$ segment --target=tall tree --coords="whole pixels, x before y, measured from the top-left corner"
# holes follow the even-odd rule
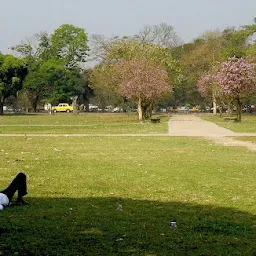
[[[181,98],[184,100],[183,104],[188,103],[196,104],[201,105],[203,99],[200,95],[198,91],[197,84],[201,76],[209,73],[217,63],[225,60],[223,54],[224,40],[221,32],[217,31],[207,31],[197,39],[192,42],[193,43],[183,45],[183,47],[179,47],[175,52],[173,48],[171,52],[176,54],[182,70],[183,70],[183,74],[184,80],[174,88],[174,94],[178,99]]]
[[[169,83],[168,74],[164,68],[145,58],[134,58],[134,59],[121,62],[116,64],[115,67],[119,79],[119,88],[121,95],[130,99],[134,100],[137,104],[138,108],[139,121],[143,121],[145,117],[145,110],[144,106],[152,105],[160,98],[166,93],[171,92],[172,88]]]
[[[46,96],[46,91],[50,91],[46,87],[48,86],[42,82],[41,68],[48,60],[52,58],[51,49],[50,36],[45,32],[36,33],[36,34],[20,42],[22,43],[11,48],[17,54],[25,59],[29,69],[29,73],[24,82],[24,89],[22,93],[22,97],[27,99],[25,100],[30,102],[30,104],[26,103],[26,105],[30,105],[33,111],[35,112],[40,101],[42,99]]]
[[[37,85],[35,90],[38,90],[38,95],[43,96],[41,97],[53,104],[56,104],[62,101],[66,102],[70,102],[73,97],[82,94],[82,76],[79,69],[66,69],[64,65],[62,60],[51,59],[43,64],[40,68],[38,74]]]
[[[166,23],[161,23],[158,25],[152,25],[154,26],[148,25],[144,26],[139,32],[138,34],[137,34],[133,37],[136,41],[141,42],[145,42],[149,43],[156,44],[164,48],[167,48],[176,47],[182,44],[181,40],[178,36],[174,29],[174,27]]]
[[[95,90],[95,92],[100,93],[104,90],[96,90],[102,86],[111,86],[113,92],[118,92],[118,84],[109,76],[108,71],[113,72],[111,64],[128,61],[132,61],[135,59],[142,59],[146,58],[149,62],[161,67],[166,70],[169,76],[169,81],[171,85],[180,80],[181,71],[177,62],[172,57],[169,47],[177,46],[181,44],[181,40],[179,39],[172,26],[162,22],[160,25],[150,26],[148,25],[141,29],[138,34],[131,36],[107,38],[99,35],[94,35],[92,38],[92,52],[96,59],[100,61],[102,65],[98,65],[92,72],[92,86]],[[151,102],[148,98],[148,101],[144,101],[144,108],[147,109],[148,116],[150,116],[154,102]],[[104,77],[101,83],[100,81],[100,77]],[[111,89],[106,91],[111,92]],[[104,97],[106,97],[105,93]]]
[[[87,44],[88,42],[87,34],[83,28],[79,28],[69,24],[63,24],[57,29],[56,29],[51,37],[51,47],[53,52],[54,58],[63,59],[66,67],[71,68],[78,65],[81,62],[85,62],[86,60],[88,48]]]
[[[70,97],[78,96],[77,93],[81,94],[81,83],[81,72],[80,63],[85,61],[88,49],[87,44],[88,43],[87,36],[84,29],[76,27],[72,25],[64,24],[54,31],[53,35],[49,35],[44,32],[38,33],[33,36],[34,37],[28,38],[19,45],[12,48],[14,51],[25,58],[28,64],[29,72],[24,84],[24,93],[26,93],[29,98],[34,110],[35,111],[39,102],[47,100],[51,103],[57,103],[58,100],[70,99]]]
[[[115,71],[113,67],[113,65],[103,63],[95,66],[90,74],[90,86],[93,90],[94,92],[94,100],[102,109],[107,106],[110,105],[114,106],[119,104],[124,101],[123,100],[118,90],[118,84],[115,75]]]
[[[167,49],[155,44],[149,43],[136,42],[129,39],[119,41],[115,41],[112,45],[108,46],[108,50],[105,54],[105,60],[103,64],[98,66],[93,70],[92,75],[95,79],[92,79],[92,87],[95,88],[95,86],[109,86],[113,88],[113,91],[118,91],[118,84],[114,79],[113,81],[114,73],[118,71],[112,69],[112,64],[115,63],[124,63],[122,62],[130,63],[134,62],[138,60],[146,60],[151,63],[157,67],[160,67],[164,70],[169,74],[168,78],[171,85],[179,77],[180,71],[178,67],[177,62],[171,57],[170,53]],[[143,118],[150,117],[153,109],[152,108],[156,102],[150,97],[143,101],[143,107],[145,111],[143,111]],[[105,77],[102,79],[100,83],[100,78]],[[95,81],[98,81],[96,85]]]
[[[250,63],[242,58],[239,59],[235,58],[231,58],[229,61],[221,63],[221,67],[216,77],[223,91],[223,93],[236,100],[237,106],[237,113],[238,121],[242,122],[241,121],[242,106],[242,102],[243,98],[251,94],[256,92],[256,81],[255,64]]]
[[[89,101],[92,96],[93,98],[94,93],[93,89],[91,87],[90,79],[90,75],[92,71],[92,70],[88,68],[83,71],[82,78],[82,103],[84,104],[86,111],[89,111]]]
[[[28,37],[19,44],[10,48],[20,56],[26,59],[27,63],[30,64],[30,62],[41,61],[46,61],[51,58],[51,50],[50,37],[47,32],[40,32],[35,34],[31,37]]]
[[[0,115],[3,115],[3,106],[6,99],[8,97],[12,95],[16,96],[17,92],[22,89],[23,82],[28,72],[28,70],[25,62],[23,59],[15,58],[14,56],[7,54],[9,55],[4,55],[0,54]]]
[[[211,72],[211,73],[201,76],[197,85],[199,91],[203,98],[204,97],[210,97],[212,101],[213,105],[213,114],[216,115],[217,113],[217,103],[222,103],[220,104],[224,105],[224,95],[222,90],[220,86],[216,77],[216,73]]]
[[[90,58],[94,60],[103,61],[108,61],[109,53],[113,51],[113,46],[117,43],[122,43],[135,42],[140,44],[147,43],[157,45],[158,47],[165,48],[176,47],[182,44],[182,40],[178,36],[174,29],[174,27],[166,23],[162,23],[158,25],[152,25],[154,26],[148,25],[144,26],[138,33],[132,36],[126,36],[120,37],[116,36],[108,38],[103,35],[99,35],[95,34],[91,36],[90,41],[92,46],[90,54]]]

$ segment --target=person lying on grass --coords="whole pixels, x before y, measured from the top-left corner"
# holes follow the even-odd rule
[[[26,195],[27,193],[27,189],[26,176],[24,173],[20,172],[13,180],[11,183],[5,190],[1,191],[0,192],[0,210],[3,210],[4,207],[10,205],[11,203],[11,201],[16,191],[18,191],[18,195],[16,203],[19,204],[26,204],[22,197]]]

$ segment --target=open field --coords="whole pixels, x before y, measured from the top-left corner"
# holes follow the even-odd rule
[[[151,123],[149,120],[144,123],[139,123],[136,114],[132,113],[133,114],[101,113],[85,113],[77,115],[64,113],[59,114],[54,114],[50,115],[46,114],[29,115],[5,116],[0,117],[0,134],[7,133],[16,134],[14,133],[26,134],[30,133],[53,134],[127,134],[131,133],[133,134],[156,133],[168,133],[168,128],[167,124],[169,117],[162,117],[160,123],[156,124]]]
[[[255,152],[249,151],[245,148],[220,146],[196,137],[75,137],[15,137],[9,136],[0,138],[0,171],[1,175],[0,187],[4,188],[19,171],[24,171],[28,177],[28,186],[27,205],[6,208],[0,215],[0,230],[1,234],[0,253],[9,256],[17,252],[21,255],[63,255],[67,256],[84,255],[256,255],[256,220],[255,187],[256,171]],[[177,220],[177,226],[174,230],[170,228],[170,220]]]
[[[238,133],[256,133],[256,115],[250,114],[243,114],[242,117],[242,122],[239,123],[231,121],[226,121],[222,118],[224,117],[209,115],[202,115],[202,116],[205,120],[213,122],[217,124],[218,125],[231,130]]]

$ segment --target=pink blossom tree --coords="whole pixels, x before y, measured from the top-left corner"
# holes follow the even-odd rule
[[[224,95],[221,87],[220,86],[216,77],[216,70],[214,74],[214,72],[201,76],[198,82],[197,86],[200,93],[202,97],[210,97],[212,101],[213,107],[213,114],[216,115],[217,113],[217,105],[218,103],[224,105],[227,103],[229,106],[230,104],[230,99]],[[222,112],[220,108],[220,115],[222,115]]]
[[[155,64],[151,61],[145,58],[133,58],[133,59],[121,62],[115,65],[115,69],[118,75],[119,85],[119,90],[122,96],[134,100],[137,104],[137,109],[139,117],[139,121],[143,121],[145,117],[146,106],[152,109],[154,103],[167,93],[172,91],[172,87],[169,83],[168,78],[168,74],[164,68]]]
[[[211,74],[207,74],[202,76],[201,77],[198,82],[197,86],[200,93],[202,97],[209,97],[209,95],[212,99],[213,105],[213,112],[215,116],[217,112],[217,98],[219,91],[219,87],[216,80],[215,75]]]
[[[229,61],[221,63],[221,68],[217,73],[216,78],[224,94],[236,101],[237,105],[237,117],[239,122],[241,122],[242,104],[242,99],[252,93],[256,92],[256,81],[255,64],[250,63],[242,58],[239,59],[235,58],[231,58]]]

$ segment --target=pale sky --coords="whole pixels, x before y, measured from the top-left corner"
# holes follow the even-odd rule
[[[176,32],[184,42],[188,42],[193,40],[207,30],[223,29],[227,27],[237,27],[247,24],[252,24],[255,16],[256,18],[256,0],[0,0],[0,52],[5,54],[9,52],[8,48],[16,45],[28,37],[32,37],[36,33],[45,31],[50,34],[62,24],[71,24],[85,29],[89,36],[92,34],[102,34],[106,36],[115,36],[134,35],[145,25],[157,25],[163,22],[173,26]]]

